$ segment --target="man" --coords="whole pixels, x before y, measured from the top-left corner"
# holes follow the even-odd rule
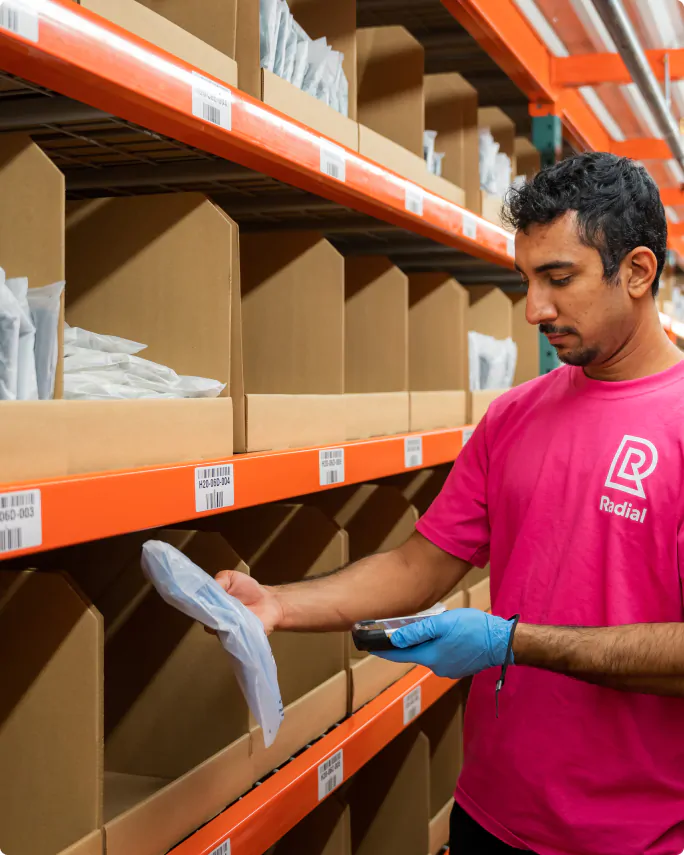
[[[476,673],[468,703],[464,763],[452,819],[451,850],[463,855],[529,850],[544,855],[677,855],[684,847],[684,633],[681,575],[684,570],[684,499],[680,487],[684,462],[684,365],[681,354],[662,331],[654,298],[665,259],[667,227],[658,191],[641,165],[606,154],[585,154],[553,166],[510,194],[507,217],[516,230],[516,265],[527,288],[527,320],[544,332],[566,366],[509,392],[494,402],[455,464],[443,490],[402,548],[362,560],[329,577],[271,589],[239,574],[222,574],[222,584],[260,616],[268,630],[345,630],[359,619],[408,614],[433,604],[453,588],[472,565],[491,564],[492,615],[462,608],[397,631],[387,658],[425,664],[441,675],[459,677]],[[496,718],[495,687],[507,658],[511,661]],[[521,614],[515,633],[510,617]]]

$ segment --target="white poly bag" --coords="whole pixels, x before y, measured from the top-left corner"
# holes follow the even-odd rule
[[[498,152],[495,159],[495,165],[496,187],[495,192],[497,196],[505,197],[512,181],[512,166],[511,159],[504,153]]]
[[[292,82],[297,54],[298,38],[296,27],[296,23],[290,15],[291,26],[285,49],[285,55],[282,74],[283,79]]]
[[[0,267],[0,400],[17,400],[20,328],[22,312],[20,304],[5,283],[4,272]]]
[[[324,36],[309,43],[308,54],[308,62],[301,89],[316,98],[322,76],[325,70],[327,58],[331,50]]]
[[[303,38],[299,38],[299,32],[297,44],[294,67],[291,80],[292,84],[300,89],[302,88],[305,74],[308,67],[308,60],[309,46],[311,41],[307,35],[302,30]],[[295,22],[295,27],[299,26]]]
[[[469,330],[468,337],[469,369],[470,391],[487,390],[498,390],[512,388],[517,358],[517,345],[509,338],[501,340]]]
[[[114,353],[136,354],[147,348],[148,345],[115,336],[96,333],[83,329],[65,324],[64,334],[65,354],[70,346],[74,346],[103,352]]]
[[[433,154],[433,172],[437,177],[442,177],[443,169],[443,160],[445,156],[446,152],[442,152],[434,151]]]
[[[60,306],[65,283],[61,281],[42,287],[29,289],[27,297],[35,330],[35,359],[39,399],[53,399],[58,357],[58,341]]]
[[[178,393],[167,392],[163,393],[139,386],[130,385],[126,374],[114,367],[114,370],[77,372],[64,375],[64,388],[63,395],[65,399],[78,400],[112,400],[150,398],[158,398],[169,399],[181,397]]]
[[[35,344],[36,332],[35,326],[32,320],[28,300],[28,277],[23,277],[6,279],[6,284],[17,300],[21,309],[21,314],[19,332],[18,357],[17,400],[38,400],[38,387],[36,369]]]
[[[146,377],[132,374],[127,371],[126,376],[129,382],[139,388],[144,388],[160,392],[172,394],[176,397],[191,398],[214,398],[219,396],[226,385],[219,381],[207,378],[179,375],[175,381],[165,381],[158,378]]]
[[[279,7],[278,0],[260,0],[260,66],[272,72],[275,56]]]
[[[234,659],[237,679],[251,711],[262,728],[265,746],[269,747],[273,742],[283,718],[283,708],[278,682],[276,664],[263,625],[259,619],[240,602],[229,594],[208,574],[179,551],[165,542],[150,540],[143,545],[142,566],[145,574],[165,601],[185,614],[217,632],[220,643]]]
[[[423,130],[423,152],[427,167],[429,172],[434,172],[434,167],[433,163],[436,137],[438,132],[435,130]]]
[[[273,70],[276,75],[283,78],[285,66],[287,46],[292,27],[293,18],[288,8],[286,0],[278,0],[279,4],[281,8],[280,13]]]
[[[494,139],[489,128],[481,128],[479,131],[479,160],[480,180],[481,188],[487,192],[495,195],[497,191],[497,178],[496,157],[499,151],[499,145]]]

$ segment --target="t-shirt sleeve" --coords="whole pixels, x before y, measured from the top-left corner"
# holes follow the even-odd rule
[[[488,454],[487,447],[487,420],[485,416],[457,458],[440,493],[416,525],[417,531],[441,549],[478,567],[484,567],[489,561],[490,530],[487,499]]]

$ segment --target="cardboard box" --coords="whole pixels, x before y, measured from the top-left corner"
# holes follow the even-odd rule
[[[516,174],[523,175],[529,179],[533,178],[541,169],[541,156],[539,152],[528,138],[519,136],[514,139],[514,149],[517,167]]]
[[[345,407],[345,439],[352,440],[409,432],[410,416],[409,392],[395,392],[390,393],[345,394],[343,402]]]
[[[429,744],[426,736],[414,725],[395,738],[375,757],[358,771],[346,792],[351,811],[352,851],[355,855],[422,855],[428,852],[429,798]]]
[[[514,384],[517,385],[539,376],[540,370],[540,334],[537,326],[529,324],[526,319],[526,294],[515,294],[511,296],[512,306],[512,336],[517,346],[518,351]]]
[[[100,828],[101,820],[102,676],[103,627],[101,618],[61,573],[17,572],[0,570],[0,650],[4,651],[0,710],[0,847],[17,855],[53,855]]]
[[[450,463],[437,467],[410,471],[398,474],[389,478],[383,479],[383,483],[398,488],[404,496],[416,509],[420,517],[424,514],[438,495],[443,487],[451,469]]]
[[[442,177],[465,191],[465,205],[474,212],[481,213],[479,170],[478,97],[476,89],[457,73],[425,74],[424,82],[425,92],[425,129],[437,130],[436,150],[445,154],[442,163]]]
[[[511,337],[513,333],[513,313],[511,300],[501,289],[487,285],[472,287],[468,289],[470,302],[467,314],[467,329],[502,340]]]
[[[463,391],[450,391],[446,390],[431,392],[410,392],[410,432],[462,426],[467,423],[467,393]]]
[[[230,0],[196,0],[192,4],[171,0],[77,0],[82,7],[99,15],[128,31],[232,86],[237,86],[238,78],[234,47],[228,51],[229,43],[225,43],[221,49],[215,48],[216,34],[225,31],[235,39],[237,11],[235,3]]]
[[[486,412],[492,402],[509,390],[478,390],[468,393],[468,424],[476,425],[483,419]]]
[[[346,652],[346,636],[342,633],[275,633],[269,637],[278,668],[278,676],[285,713],[284,720],[273,746],[264,748],[261,731],[255,724],[252,728],[252,761],[257,778],[267,774],[306,744],[319,736],[346,714],[347,681],[345,672]],[[321,512],[311,506],[275,504],[235,511],[201,520],[204,527],[220,531],[246,563],[252,575],[264,584],[279,584],[329,572],[344,565],[347,555],[347,539],[345,534]]]
[[[423,158],[424,103],[423,81],[424,65],[424,48],[405,28],[398,26],[360,28],[357,33],[358,121],[412,153]]]
[[[302,820],[273,846],[268,850],[267,855],[339,855],[351,855],[351,832],[349,807],[340,802],[336,797],[332,796],[323,802]]]
[[[476,608],[487,612],[491,607],[489,573],[489,566],[483,568],[473,567],[465,576],[457,587],[457,591],[465,592],[466,598],[466,605],[471,608]]]
[[[484,190],[480,190],[480,212],[482,217],[495,225],[505,228],[502,216],[502,210],[504,203],[503,197],[489,193]]]
[[[104,840],[101,830],[97,830],[91,834],[59,853],[59,855],[104,855]]]

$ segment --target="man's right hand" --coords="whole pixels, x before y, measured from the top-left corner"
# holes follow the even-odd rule
[[[263,624],[267,635],[277,629],[282,620],[282,607],[272,587],[262,585],[255,579],[239,571],[224,570],[215,575],[216,580],[226,592],[237,599],[259,618]]]

